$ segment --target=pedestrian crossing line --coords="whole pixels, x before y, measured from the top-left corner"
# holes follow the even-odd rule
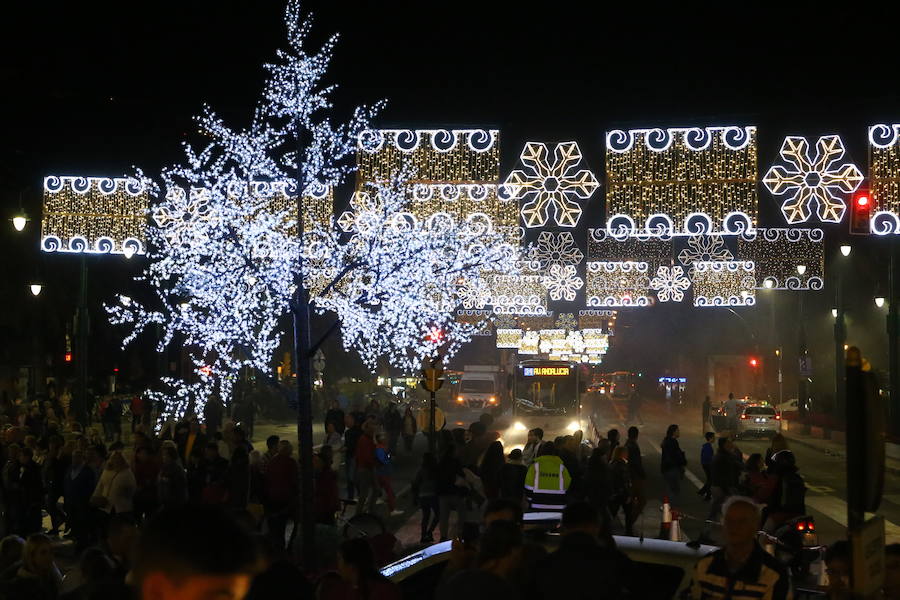
[[[685,476],[698,490],[703,488],[704,484],[696,475],[692,473],[689,469],[685,468]],[[655,446],[657,445],[652,445],[653,449],[659,454],[661,455],[662,453],[661,447]]]
[[[847,527],[847,505],[845,501],[833,496],[806,496],[806,505],[813,508],[844,527]],[[900,543],[900,526],[897,525],[885,519],[885,535],[887,544],[896,543]],[[870,518],[873,513],[866,513],[866,518]]]

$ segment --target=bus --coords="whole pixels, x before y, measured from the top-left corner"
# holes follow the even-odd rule
[[[571,434],[580,429],[584,430],[587,424],[582,420],[581,386],[578,364],[565,361],[535,360],[523,360],[518,363],[514,381],[512,415],[513,425],[504,436],[505,443],[517,447],[523,444],[528,430],[539,427],[545,431],[544,440],[550,440],[559,435]]]
[[[636,376],[634,372],[622,371],[617,371],[612,373],[607,374],[610,384],[610,389],[609,394],[614,398],[629,398],[631,394],[635,389],[636,381]]]

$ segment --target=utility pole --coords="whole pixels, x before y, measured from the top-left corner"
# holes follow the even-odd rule
[[[840,415],[844,414],[846,398],[845,375],[845,355],[846,331],[844,315],[843,290],[843,262],[839,258],[836,270],[837,274],[836,280],[835,301],[836,311],[834,329],[835,355],[835,400],[836,414]],[[851,249],[850,245],[841,245],[840,252],[845,258],[849,257]]]
[[[890,241],[889,286],[888,302],[887,329],[889,348],[889,372],[891,433],[897,435],[900,431],[900,372],[898,372],[898,338],[898,309],[897,286],[897,255],[898,251],[895,236],[891,236]]]
[[[87,308],[87,267],[84,253],[80,254],[80,279],[78,304],[76,312],[76,333],[77,337],[76,348],[76,370],[77,378],[76,393],[73,399],[74,404],[73,411],[78,422],[83,426],[87,426],[87,395],[88,349],[87,337],[89,330],[89,316]]]

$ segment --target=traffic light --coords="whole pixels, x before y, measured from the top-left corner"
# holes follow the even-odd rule
[[[760,365],[760,363],[759,359],[755,357],[751,357],[749,360],[749,366],[755,369]]]
[[[68,362],[66,363],[72,362],[72,352],[66,352],[64,355],[64,362]]]
[[[874,206],[871,194],[868,189],[859,189],[853,195],[851,199],[850,234],[859,235],[870,235],[870,224]]]

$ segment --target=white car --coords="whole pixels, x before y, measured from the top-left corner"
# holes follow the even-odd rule
[[[741,413],[740,417],[737,421],[737,429],[735,433],[735,437],[745,437],[753,435],[771,437],[781,432],[781,415],[775,408],[768,406],[753,405],[745,407]]]
[[[776,406],[777,411],[782,414],[786,412],[794,412],[799,411],[799,403],[798,399],[791,399]]]

